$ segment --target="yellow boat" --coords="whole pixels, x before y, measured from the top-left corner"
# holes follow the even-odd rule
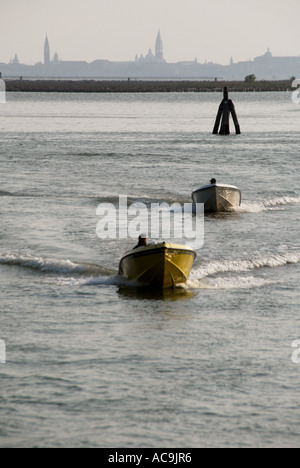
[[[177,244],[165,243],[166,242],[153,245],[139,247],[126,253],[120,262],[119,269],[119,275],[127,280],[137,281],[143,285],[159,289],[171,288],[178,284],[185,283],[189,275],[194,261],[197,255],[191,248]]]

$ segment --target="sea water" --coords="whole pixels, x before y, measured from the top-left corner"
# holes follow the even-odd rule
[[[243,134],[224,137],[211,135],[221,98],[220,94],[7,94],[6,104],[0,104],[0,174],[0,286],[1,290],[0,339],[5,354],[0,362],[0,446],[6,447],[299,447],[300,411],[299,407],[300,361],[298,357],[300,332],[299,301],[300,262],[300,192],[299,187],[300,109],[287,93],[231,93]],[[133,239],[98,239],[96,208],[102,203],[112,203],[117,209],[120,195],[127,196],[130,203],[190,203],[192,191],[208,183],[213,176],[221,183],[236,185],[242,190],[242,204],[236,213],[206,216],[204,221],[205,239],[186,286],[162,293],[140,290],[121,281],[117,274],[119,260],[124,252],[133,246]]]

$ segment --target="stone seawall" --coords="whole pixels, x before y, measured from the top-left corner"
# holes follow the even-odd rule
[[[267,92],[290,91],[291,87],[292,81],[257,81],[253,83],[240,82],[236,81],[217,81],[141,81],[143,80],[113,81],[79,80],[78,81],[68,80],[5,80],[7,92],[45,92],[82,93],[142,93],[165,92],[222,92],[225,86],[232,92]]]

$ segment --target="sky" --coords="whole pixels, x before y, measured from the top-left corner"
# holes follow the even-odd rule
[[[57,52],[61,60],[84,60],[90,62],[99,59],[122,61],[134,60],[136,54],[146,55],[149,49],[155,50],[155,40],[159,29],[163,40],[164,56],[167,62],[190,61],[197,59],[199,63],[209,62],[229,64],[231,56],[235,62],[252,59],[264,54],[269,47],[274,56],[300,56],[300,0],[294,0],[111,0],[0,0],[1,9],[0,30],[0,62],[7,62],[17,54],[21,63],[34,64],[43,60],[43,48],[46,34],[48,35],[51,51],[51,58]]]

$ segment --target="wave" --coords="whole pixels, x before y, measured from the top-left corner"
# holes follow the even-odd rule
[[[120,287],[133,288],[138,289],[142,287],[140,283],[133,281],[127,280],[118,275],[115,271],[114,274],[101,276],[96,276],[87,278],[79,277],[81,278],[68,277],[64,277],[48,278],[47,283],[56,284],[63,286],[109,286],[115,286]]]
[[[166,195],[162,197],[161,195],[153,196],[147,196],[146,194],[140,195],[134,195],[110,195],[99,197],[85,197],[95,200],[99,203],[111,203],[118,207],[120,201],[120,197],[126,197],[128,205],[143,203],[147,206],[149,206],[153,203],[160,203],[158,204],[166,203],[170,205],[174,203],[184,204],[185,203],[192,203],[192,200],[190,200],[186,197],[182,196]]]
[[[69,260],[56,260],[45,258],[28,255],[4,254],[0,256],[0,264],[28,268],[48,273],[65,274],[96,275],[110,275],[115,274],[115,271],[102,267],[103,266],[87,263],[76,263]]]
[[[244,212],[255,213],[272,210],[278,207],[293,204],[300,204],[300,197],[288,197],[284,196],[282,197],[278,197],[271,199],[265,200],[265,201],[243,202],[239,208],[235,209],[235,211],[240,212]]]
[[[0,196],[4,196],[3,197],[7,196],[11,196],[13,194],[11,192],[5,191],[0,190]]]
[[[137,282],[125,280],[118,275],[116,269],[111,269],[95,264],[81,262],[77,263],[69,260],[58,260],[34,256],[27,254],[22,255],[14,254],[4,254],[0,256],[0,265],[15,266],[39,271],[43,273],[47,273],[52,274],[44,281],[47,283],[65,286],[99,286],[103,285],[110,286],[138,287],[140,286]]]
[[[202,265],[192,270],[190,278],[199,280],[212,275],[223,273],[240,273],[258,269],[279,267],[291,264],[296,264],[300,262],[300,252],[295,252],[293,253],[279,254],[271,256],[258,257],[249,260],[245,259],[239,260],[221,260],[208,262],[206,265]]]
[[[213,260],[201,265],[194,267],[191,272],[189,279],[185,285],[180,285],[181,288],[188,289],[234,289],[260,287],[270,284],[277,284],[281,279],[258,277],[241,274],[265,268],[273,268],[285,266],[291,264],[296,264],[300,262],[300,252],[291,252],[289,253],[258,257],[250,259],[230,260]],[[0,256],[0,265],[17,266],[25,268],[29,268],[42,272],[54,274],[56,275],[47,277],[46,282],[65,286],[69,285],[74,286],[115,286],[133,288],[137,288],[141,285],[135,282],[125,280],[118,275],[116,270],[106,268],[99,265],[87,263],[78,263],[67,260],[56,260],[28,255],[4,254]],[[223,276],[227,273],[233,273],[234,275],[227,276]]]
[[[265,286],[273,284],[278,284],[279,281],[259,277],[249,276],[235,276],[233,277],[206,278],[201,280],[189,279],[184,287],[188,289],[213,289],[217,290],[226,289],[245,289],[256,288]]]
[[[294,252],[269,256],[257,257],[252,259],[226,260],[210,261],[207,263],[192,269],[189,279],[186,284],[186,287],[192,289],[235,289],[257,287],[261,287],[270,284],[277,284],[281,279],[274,280],[274,279],[251,276],[242,276],[241,274],[265,268],[273,268],[282,267],[291,264],[296,264],[300,262],[300,252]],[[235,274],[228,276],[217,276],[229,273]]]

